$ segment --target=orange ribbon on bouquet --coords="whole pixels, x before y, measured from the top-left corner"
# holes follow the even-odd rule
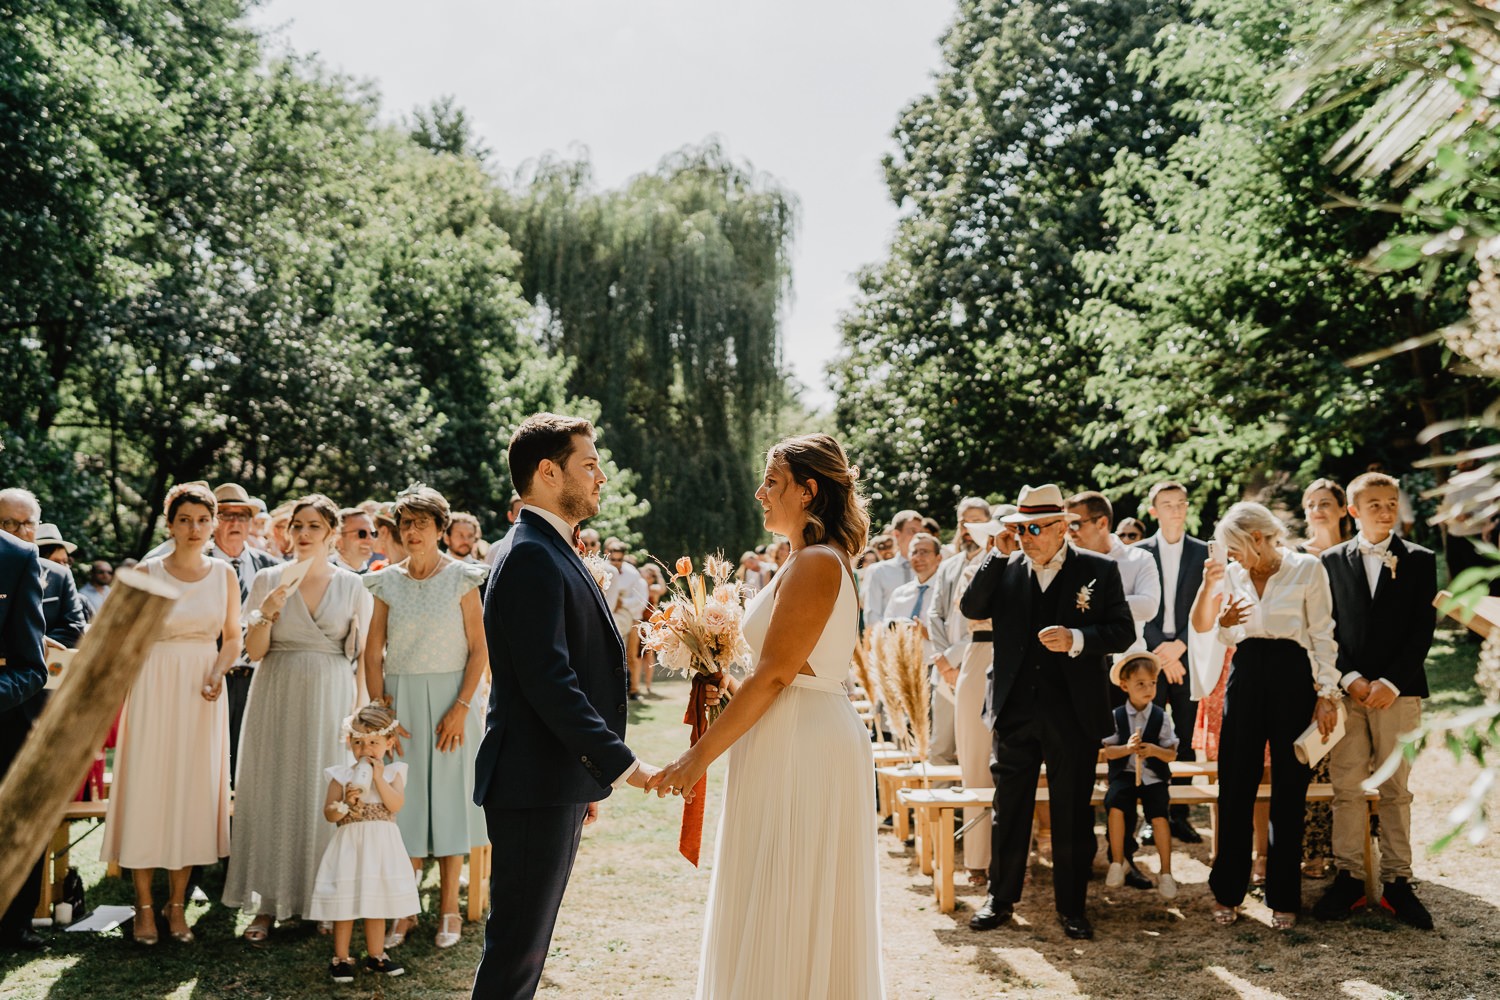
[[[679,841],[679,852],[696,867],[699,863],[704,818],[707,781],[706,773],[694,786],[692,800],[685,802]],[[706,688],[710,685],[719,686],[722,692],[723,673],[708,675],[694,672],[691,683],[691,692],[687,709],[683,722],[691,726],[690,747],[696,744],[706,731],[709,724],[709,706]]]

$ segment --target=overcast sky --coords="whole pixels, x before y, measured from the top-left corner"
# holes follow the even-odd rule
[[[266,0],[251,18],[282,45],[357,78],[377,83],[386,115],[393,119],[446,94],[457,98],[500,167],[507,172],[546,151],[566,154],[587,147],[599,185],[615,187],[680,147],[717,136],[732,157],[772,176],[799,199],[801,212],[793,262],[794,298],[783,324],[785,357],[817,406],[830,405],[823,370],[838,348],[837,317],[854,297],[853,273],[884,254],[896,216],[881,179],[880,158],[894,147],[889,135],[904,104],[928,88],[940,58],[938,39],[953,14],[950,0],[762,0],[754,4],[693,0],[401,0]]]

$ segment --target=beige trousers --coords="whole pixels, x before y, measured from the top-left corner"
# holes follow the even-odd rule
[[[1360,876],[1364,869],[1365,802],[1362,784],[1396,749],[1399,735],[1417,729],[1421,720],[1421,698],[1402,695],[1387,709],[1371,710],[1350,698],[1344,702],[1347,713],[1345,735],[1329,754],[1329,770],[1334,789],[1332,846],[1337,867]],[[1403,760],[1389,779],[1379,786],[1379,833],[1381,880],[1386,883],[1397,877],[1411,877],[1410,808],[1412,796],[1408,788],[1410,763]]]
[[[954,733],[963,784],[966,788],[993,788],[993,780],[990,765],[993,748],[993,735],[982,718],[988,680],[987,673],[993,658],[991,642],[976,642],[971,645],[959,669],[954,716]],[[990,824],[976,821],[963,838],[964,866],[970,869],[989,870],[992,839]],[[986,809],[964,809],[964,825],[984,817]]]

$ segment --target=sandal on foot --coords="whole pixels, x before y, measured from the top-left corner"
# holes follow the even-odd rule
[[[458,943],[461,937],[462,917],[457,913],[446,913],[441,916],[439,930],[435,937],[435,946],[441,949],[452,947]]]
[[[1215,903],[1212,910],[1214,922],[1220,926],[1228,926],[1234,924],[1237,920],[1239,916],[1239,912],[1238,907],[1226,907],[1219,904]]]
[[[154,946],[160,941],[152,905],[136,905],[132,926],[132,935],[136,944],[144,946]],[[150,935],[141,933],[141,920],[146,920],[146,924],[150,929]]]
[[[968,872],[968,884],[972,887],[983,887],[987,885],[989,880],[987,871],[979,869],[973,869]]]
[[[173,940],[184,944],[191,943],[196,939],[190,927],[180,932],[170,930],[170,916],[169,919],[169,935]],[[185,903],[170,903],[163,907],[169,913],[176,908],[181,914],[185,925]]]
[[[262,922],[259,916],[242,932],[242,939],[248,943],[255,944],[264,943],[269,936],[274,923],[274,919]]]
[[[1295,927],[1297,920],[1297,914],[1292,912],[1273,912],[1271,920],[1271,926],[1273,930],[1282,931],[1289,931]]]
[[[416,915],[399,919],[393,924],[391,929],[387,934],[384,941],[384,948],[388,950],[398,946],[404,942],[408,934],[416,928],[418,921]]]

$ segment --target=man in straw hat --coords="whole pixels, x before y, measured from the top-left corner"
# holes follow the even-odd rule
[[[1085,912],[1087,884],[1096,847],[1091,796],[1100,741],[1113,730],[1108,691],[1109,658],[1135,642],[1135,626],[1116,562],[1068,545],[1068,523],[1077,517],[1068,513],[1058,486],[1023,487],[1016,512],[1001,519],[1016,528],[1022,549],[1007,558],[990,552],[959,603],[965,617],[992,620],[994,659],[985,719],[994,731],[994,797],[990,896],[969,923],[973,930],[989,930],[1008,922],[1021,895],[1031,838],[1032,818],[1040,766],[1046,762],[1053,832],[1054,896],[1060,922],[1068,938],[1089,939],[1094,935]]]

